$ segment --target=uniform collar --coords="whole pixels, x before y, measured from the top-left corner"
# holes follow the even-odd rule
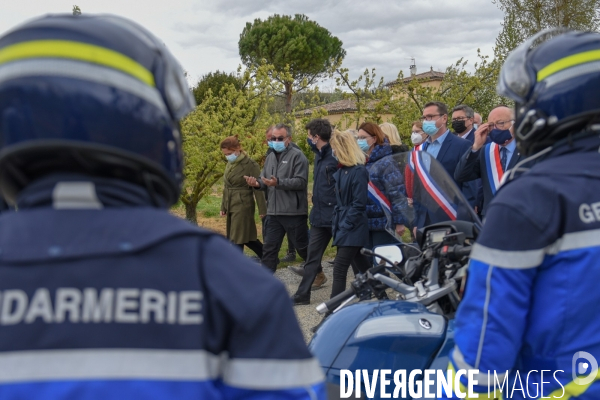
[[[162,208],[167,208],[166,201],[157,195],[151,196],[147,190],[140,186],[118,179],[94,177],[81,174],[53,174],[36,181],[25,188],[19,195],[17,201],[18,209],[25,209],[43,207],[51,207],[55,209],[101,209],[107,207],[119,207],[146,206]]]

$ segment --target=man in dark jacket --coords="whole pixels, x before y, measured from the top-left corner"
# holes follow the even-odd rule
[[[326,399],[321,368],[307,349],[284,286],[219,235],[199,228],[167,212],[179,197],[183,171],[180,122],[195,106],[182,70],[162,42],[140,26],[117,16],[71,15],[51,15],[27,22],[0,38],[0,65],[0,195],[20,210],[0,215],[0,399],[147,399],[176,400],[237,398]]]
[[[452,127],[457,136],[468,141],[473,144],[475,137],[475,113],[473,109],[466,105],[462,104],[453,108],[452,113]],[[471,205],[475,207],[475,211],[480,214],[483,207],[483,188],[481,179],[477,179],[468,183],[471,185],[467,191],[463,190],[467,199]],[[489,137],[486,143],[489,143]]]
[[[308,244],[308,229],[307,224],[308,204],[307,195],[308,173],[308,161],[302,151],[292,144],[291,130],[289,126],[282,124],[277,124],[273,130],[272,137],[273,148],[274,152],[267,156],[260,179],[250,176],[245,177],[248,185],[258,190],[264,190],[268,192],[266,235],[263,251],[262,263],[274,273],[277,267],[278,261],[277,257],[285,234],[293,241],[300,256],[306,260]]]
[[[487,123],[481,125],[475,133],[475,138],[472,149],[466,151],[457,166],[454,176],[456,180],[463,182],[479,178],[483,181],[483,207],[481,212],[484,217],[487,208],[499,188],[504,173],[515,166],[523,158],[518,150],[514,138],[514,112],[506,106],[498,106],[491,111]]]
[[[310,293],[311,285],[318,287],[322,286],[327,279],[322,271],[321,264],[323,255],[332,237],[332,221],[333,213],[336,202],[333,174],[337,171],[337,162],[333,156],[329,141],[331,137],[332,127],[328,120],[322,119],[316,119],[309,122],[306,126],[308,133],[308,143],[315,153],[313,193],[312,197],[313,207],[310,214],[310,221],[311,227],[307,261],[304,268],[288,267],[297,274],[303,276],[302,281],[292,299],[295,305],[310,304]]]

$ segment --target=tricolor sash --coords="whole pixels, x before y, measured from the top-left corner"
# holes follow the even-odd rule
[[[391,214],[392,212],[391,207],[391,203],[381,191],[370,181],[368,184],[368,195],[375,203],[380,205],[384,212],[384,214],[386,210]]]
[[[500,145],[493,142],[486,145],[484,149],[484,153],[488,179],[491,189],[493,195],[495,195],[501,184],[504,173],[505,172],[502,168],[500,154]]]
[[[421,153],[417,151],[413,151],[410,156],[409,167],[419,177],[422,184],[425,189],[431,197],[452,221],[457,219],[457,211],[456,207],[448,196],[438,186],[434,179],[432,179],[428,169],[424,166]]]

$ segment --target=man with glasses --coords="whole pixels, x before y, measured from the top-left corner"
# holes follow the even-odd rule
[[[292,241],[287,237],[288,245],[287,254],[279,262],[291,262],[295,261],[296,257],[296,250],[294,246]],[[266,141],[268,148],[265,158],[271,153],[273,152],[273,146],[272,135],[275,125],[269,126],[266,131]],[[265,235],[266,237],[265,227],[267,216],[263,216],[265,217],[261,217],[262,221],[263,242],[266,242]],[[265,199],[268,204],[268,194],[265,190]],[[291,143],[292,146],[297,146],[293,143]]]
[[[486,209],[499,187],[504,173],[515,166],[522,158],[516,147],[516,143],[514,139],[514,115],[513,110],[505,106],[498,106],[490,112],[487,123],[481,125],[475,132],[475,136],[472,148],[463,155],[456,169],[454,176],[457,181],[465,182],[481,178],[483,185],[483,208],[480,215],[485,216]],[[491,143],[487,142],[491,139]]]
[[[452,111],[452,128],[457,135],[473,144],[475,136],[476,124],[476,114],[472,108],[466,105],[462,104],[455,107]],[[468,183],[470,189],[463,189],[463,192],[470,204],[474,207],[476,212],[479,213],[482,208],[483,200],[483,191],[481,179],[477,179]],[[490,143],[488,137],[486,143]],[[481,118],[479,115],[479,122]]]
[[[431,102],[426,104],[423,110],[423,116],[420,118],[423,123],[423,130],[429,137],[423,144],[421,148],[439,161],[450,176],[453,177],[457,165],[461,157],[470,147],[469,142],[450,133],[447,127],[448,117],[448,108],[443,102]],[[461,191],[465,186],[468,195],[472,189],[469,185],[456,181],[457,185]]]
[[[458,136],[473,143],[474,139],[474,110],[470,107],[466,105],[462,104],[455,107],[452,111],[452,119],[451,124],[452,128],[457,135]]]
[[[307,190],[308,178],[308,160],[299,148],[291,143],[291,130],[289,126],[282,124],[278,124],[273,129],[271,139],[273,146],[273,152],[267,156],[260,178],[245,176],[248,185],[258,190],[268,191],[267,220],[265,224],[266,236],[263,251],[262,263],[274,273],[278,263],[278,256],[285,234],[293,242],[299,254],[305,260],[307,256],[308,238],[307,216],[308,212]]]

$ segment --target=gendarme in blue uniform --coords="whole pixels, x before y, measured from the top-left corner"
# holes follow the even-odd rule
[[[509,370],[507,383],[509,398],[535,398],[543,396],[540,390],[543,381],[543,395],[559,398],[600,399],[600,383],[595,380],[587,385],[575,384],[573,376],[579,375],[577,352],[584,351],[600,361],[600,292],[597,285],[600,280],[600,173],[599,137],[591,137],[555,149],[529,171],[501,189],[489,208],[485,225],[495,229],[484,229],[472,252],[466,294],[459,308],[456,323],[456,345],[451,358],[454,369],[479,369],[479,387],[476,391],[487,393],[488,374],[496,371],[500,384]]]
[[[249,260],[221,236],[195,227],[163,210],[151,207],[148,192],[135,185],[116,180],[67,175],[48,177],[28,187],[19,195],[18,212],[0,216],[0,399],[228,399],[251,398],[282,399],[325,399],[320,367],[307,349],[284,287],[263,268]]]

